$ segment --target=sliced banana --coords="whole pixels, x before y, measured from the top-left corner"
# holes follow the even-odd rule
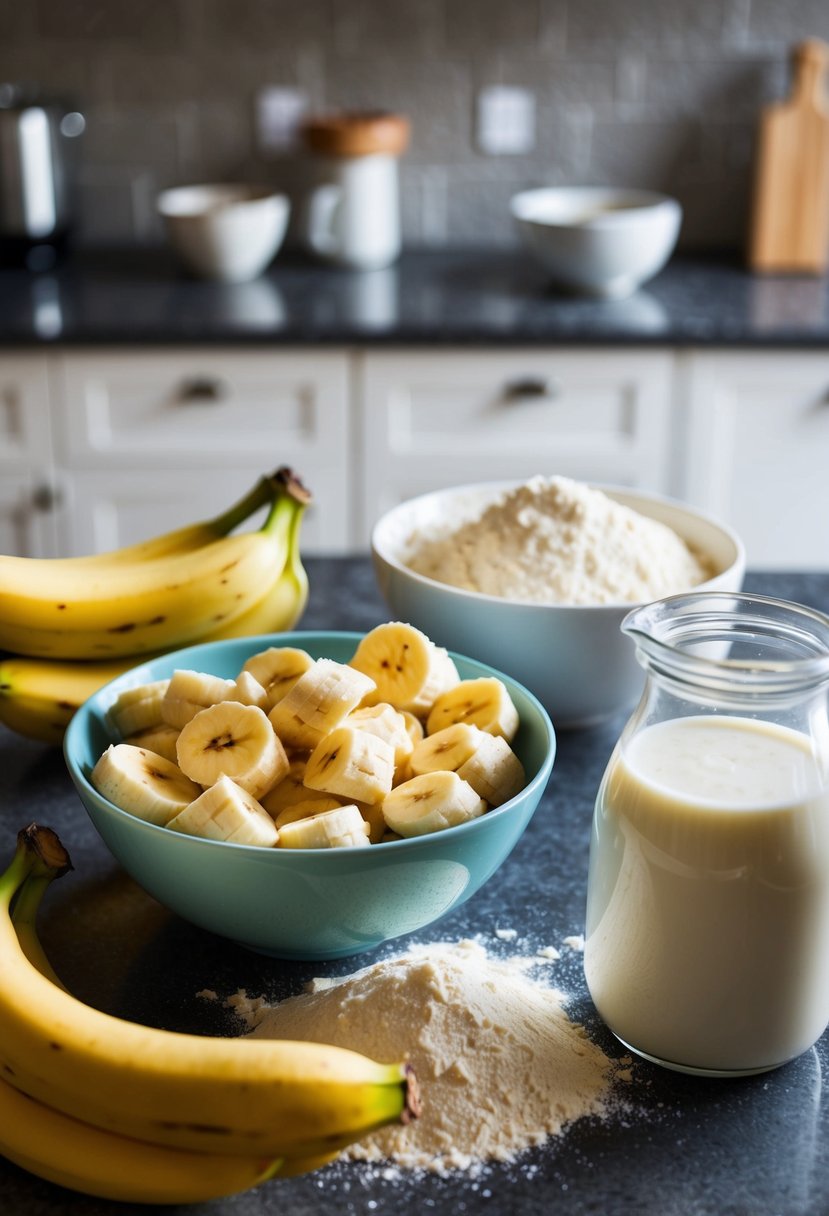
[[[484,732],[467,723],[457,722],[423,738],[414,748],[409,760],[409,768],[412,776],[437,771],[456,771],[473,756]]]
[[[286,824],[279,833],[279,846],[285,848],[305,848],[364,847],[369,845],[368,834],[369,828],[356,805],[347,805]]]
[[[105,797],[122,809],[153,824],[165,826],[185,807],[201,794],[201,789],[182,772],[179,767],[163,757],[147,750],[127,743],[119,743],[108,747],[98,760],[90,776],[91,783]]]
[[[288,758],[267,717],[261,709],[232,702],[220,702],[200,711],[182,728],[177,744],[178,765],[186,775],[203,786],[212,786],[222,774],[229,777],[257,800],[288,773],[289,765]]]
[[[311,816],[339,808],[343,806],[342,800],[326,795],[318,795],[313,797],[309,797],[285,807],[276,817],[276,826],[279,831],[286,825]]]
[[[454,723],[463,722],[474,725],[494,735],[500,735],[510,743],[518,730],[519,715],[504,683],[496,677],[480,677],[463,681],[437,698],[426,720],[426,732],[429,736]]]
[[[526,782],[526,775],[521,761],[504,738],[484,731],[478,731],[478,743],[473,754],[457,769],[458,776],[469,783],[475,791],[493,807],[499,806],[520,792]]]
[[[383,814],[389,829],[402,837],[411,837],[439,831],[474,819],[485,812],[487,805],[474,789],[455,772],[439,771],[416,776],[393,789],[383,802]]]
[[[125,742],[155,753],[177,765],[177,755],[176,746],[179,732],[176,728],[162,724],[136,732],[126,737]]]
[[[253,705],[266,711],[269,706],[269,700],[267,692],[255,677],[249,671],[242,671],[233,683],[232,687],[224,699],[237,702],[246,705]]]
[[[279,704],[287,711],[294,714],[302,723],[323,734],[327,734],[340,725],[346,717],[374,687],[373,680],[349,666],[326,658],[319,658],[300,676]]]
[[[108,714],[110,721],[121,736],[125,737],[162,723],[161,706],[169,681],[164,679],[142,684],[123,691],[109,709]]]
[[[390,743],[374,735],[347,727],[340,727],[328,734],[317,747],[308,759],[304,780],[306,787],[373,805],[382,801],[392,788],[394,769],[394,752]]]
[[[264,847],[274,847],[278,841],[278,830],[272,818],[253,796],[225,775],[221,776],[167,824],[170,830],[214,840]]]
[[[286,773],[261,799],[262,804],[269,813],[276,819],[281,811],[296,803],[307,799],[309,792],[303,783],[307,761],[306,757],[295,756],[289,760],[289,767]]]
[[[387,702],[399,710],[406,710],[418,716],[425,716],[438,696],[459,682],[458,672],[446,650],[440,649],[423,633],[410,624],[399,622],[389,622],[376,627],[364,636],[349,664],[375,681],[376,690],[366,697],[365,705]]]
[[[414,745],[404,716],[388,703],[382,702],[374,706],[357,708],[350,713],[344,724],[377,736],[384,739],[391,744],[394,750],[394,759],[395,769],[404,764],[411,756]]]
[[[312,666],[313,662],[312,656],[302,649],[289,647],[271,647],[249,658],[243,667],[243,671],[251,674],[265,690],[268,698],[266,709],[270,709],[284,697],[300,676]]]
[[[198,713],[205,708],[227,699],[234,687],[234,681],[208,674],[186,669],[176,669],[171,677],[161,704],[162,720],[169,725],[181,729]]]
[[[423,724],[420,719],[408,710],[399,710],[404,720],[405,725],[413,746],[417,744],[424,736],[425,733]]]
[[[284,697],[267,714],[272,727],[286,749],[301,752],[311,752],[325,736],[324,732],[308,725],[286,706]]]

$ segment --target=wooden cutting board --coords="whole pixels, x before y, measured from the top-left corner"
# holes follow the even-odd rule
[[[793,89],[790,99],[767,106],[761,115],[752,220],[748,261],[753,270],[811,273],[820,274],[829,266],[829,104],[826,93],[826,77],[829,64],[829,45],[812,38],[795,47]]]

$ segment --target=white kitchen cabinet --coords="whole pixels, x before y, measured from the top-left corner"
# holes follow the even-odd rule
[[[829,569],[829,356],[814,352],[694,353],[681,357],[682,387],[680,417],[683,481],[680,490],[684,497],[733,526],[745,542],[749,567]]]
[[[54,490],[48,373],[47,361],[39,356],[13,354],[0,354],[0,552],[13,554],[54,555],[57,543],[56,516],[57,497]]]
[[[672,351],[621,351],[614,349],[565,350],[374,352],[359,355],[356,378],[362,472],[358,510],[358,538],[365,546],[375,519],[396,503],[417,494],[459,483],[558,474],[576,478],[663,491],[670,489],[673,361]]]
[[[298,473],[315,497],[303,525],[304,551],[343,551],[352,539],[350,503],[352,466],[346,455],[350,441],[347,356],[344,352],[234,351],[197,348],[173,351],[146,350],[64,355],[56,363],[54,378],[55,454],[70,505],[63,518],[62,549],[71,554],[119,546],[198,518],[214,515],[251,487],[258,476],[286,463]]]

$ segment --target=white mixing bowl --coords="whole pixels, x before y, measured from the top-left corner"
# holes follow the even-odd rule
[[[394,618],[414,624],[440,645],[463,652],[508,673],[535,693],[549,712],[556,728],[591,725],[632,706],[640,695],[644,679],[632,641],[619,630],[632,603],[589,606],[551,605],[519,602],[460,589],[422,576],[407,567],[418,538],[477,516],[484,505],[516,482],[476,483],[437,491],[402,503],[385,514],[372,530],[372,553],[378,584]],[[708,557],[717,573],[694,591],[738,591],[745,572],[745,550],[735,532],[691,507],[657,495],[613,487],[597,486],[612,498],[643,515],[662,522]]]

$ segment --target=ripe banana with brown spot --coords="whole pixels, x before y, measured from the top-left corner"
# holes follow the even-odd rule
[[[151,1144],[95,1127],[30,1098],[7,1082],[0,1079],[0,1153],[34,1175],[80,1193],[122,1202],[152,1204],[193,1204],[242,1192],[276,1177],[288,1177],[315,1169],[331,1161],[337,1154],[308,1158],[264,1158],[200,1153]],[[62,987],[37,939],[35,920],[42,895],[51,875],[26,879],[18,892],[13,911],[13,923],[19,941],[31,964],[55,985]]]
[[[271,492],[269,515],[259,530],[229,535],[192,550],[143,560],[75,562],[56,570],[55,559],[0,557],[0,647],[22,655],[56,658],[89,659],[143,654],[200,640],[223,627],[228,627],[259,604],[291,562],[292,536],[296,535],[296,520],[309,500],[309,494],[289,470],[279,470],[270,480]]]
[[[311,1043],[237,1039],[170,1032],[133,1023],[92,1008],[59,987],[33,965],[20,944],[10,912],[13,897],[30,876],[62,872],[71,862],[55,834],[34,825],[19,834],[16,856],[0,880],[0,1077],[28,1097],[95,1128],[169,1148],[247,1158],[314,1157],[329,1154],[386,1124],[416,1115],[418,1103],[411,1070],[405,1064],[381,1064],[348,1050]]]

